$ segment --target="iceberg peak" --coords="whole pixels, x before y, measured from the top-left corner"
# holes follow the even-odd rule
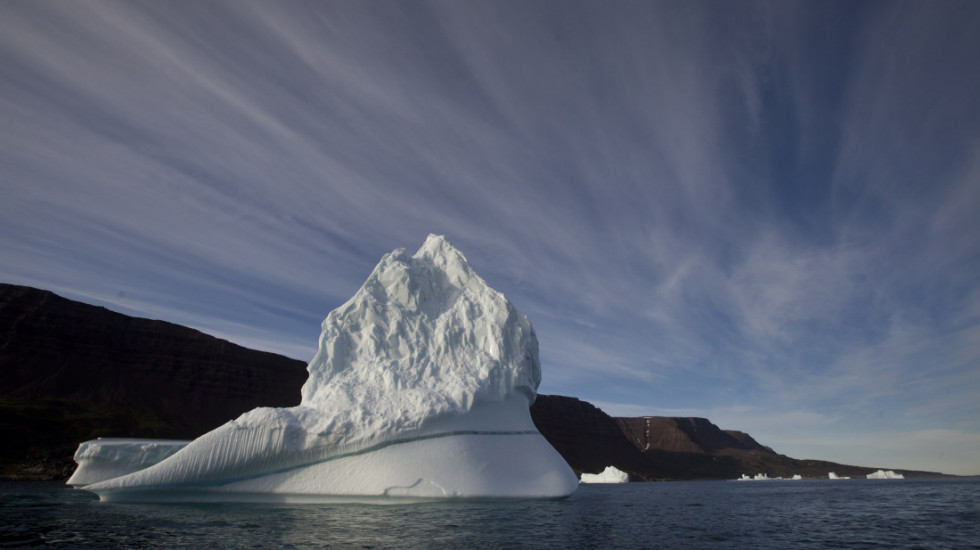
[[[450,262],[461,264],[468,268],[467,261],[463,253],[454,247],[443,235],[429,234],[425,241],[413,257],[418,258],[428,258],[435,262],[443,264]]]
[[[323,323],[318,351],[308,367],[310,375],[302,390],[302,405],[319,409],[345,407],[354,403],[372,408],[372,414],[399,415],[412,409],[433,413],[464,412],[480,401],[501,401],[517,393],[532,403],[541,378],[537,339],[529,320],[471,269],[464,256],[442,236],[430,235],[421,248],[411,257],[402,248],[384,256],[352,299],[330,313]]]

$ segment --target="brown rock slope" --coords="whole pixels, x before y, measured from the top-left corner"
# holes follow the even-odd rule
[[[549,442],[565,459],[578,475],[584,472],[596,473],[613,464],[620,465],[624,471],[638,472],[643,469],[646,461],[634,444],[622,433],[615,420],[588,402],[569,397],[546,395],[539,395],[531,408],[532,418],[536,426]]]
[[[269,353],[251,350],[175,324],[126,316],[106,309],[68,300],[46,291],[0,283],[0,439],[4,442],[0,456],[0,474],[32,473],[49,477],[64,476],[72,470],[71,456],[80,441],[98,437],[130,437],[193,438],[257,406],[291,406],[300,403],[300,389],[307,375],[304,362]]]
[[[630,474],[631,480],[637,481],[736,478],[739,471],[738,461],[731,457],[709,455],[679,434],[662,435],[657,429],[648,429],[645,418],[625,419],[613,418],[589,403],[573,398],[558,396],[539,395],[531,410],[532,418],[541,433],[562,455],[577,474],[585,472],[596,473],[611,465]],[[677,444],[665,449],[648,443],[663,437],[678,440]]]
[[[825,478],[831,470],[842,476],[863,476],[877,469],[813,460],[798,460],[779,454],[757,442],[745,432],[722,430],[705,418],[652,417],[614,418],[590,404],[573,398],[541,395],[531,409],[532,417],[539,430],[565,458],[576,473],[597,473],[611,465],[630,474],[632,480],[735,479],[742,474],[751,475],[765,473],[771,477],[790,477],[797,474],[811,478]],[[937,476],[937,473],[897,470],[908,477]]]

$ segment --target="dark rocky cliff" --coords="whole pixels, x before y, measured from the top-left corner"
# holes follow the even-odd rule
[[[632,418],[615,418],[617,424],[635,446],[641,449],[658,449],[671,452],[712,454],[722,450],[729,449],[773,453],[772,449],[761,445],[748,435],[742,432],[722,430],[705,418],[691,417],[669,417],[649,416]]]
[[[598,473],[607,466],[614,466],[630,475],[632,480],[653,480],[714,479],[735,478],[740,470],[738,461],[734,457],[707,454],[681,432],[661,433],[661,426],[670,423],[651,422],[648,427],[648,418],[613,418],[589,403],[571,397],[540,395],[531,408],[532,418],[539,430],[566,460],[576,473]],[[663,419],[678,421],[682,424],[699,419]]]
[[[598,473],[608,466],[614,466],[630,475],[633,480],[735,479],[742,474],[751,475],[764,472],[771,477],[790,477],[797,474],[812,478],[825,478],[831,470],[842,476],[862,476],[877,469],[815,460],[798,460],[777,453],[770,448],[760,444],[744,432],[722,430],[705,418],[673,417],[644,417],[622,418],[611,417],[593,405],[575,398],[541,395],[531,408],[532,417],[539,430],[563,456],[576,473]],[[909,477],[934,476],[939,474],[928,472],[895,470]]]
[[[0,283],[0,437],[4,442],[0,457],[0,473],[22,473],[32,468],[42,475],[72,470],[71,456],[78,442],[97,437],[129,437],[193,438],[257,406],[293,406],[300,402],[300,389],[307,375],[304,362],[269,353],[251,350],[173,323],[129,317],[103,308],[68,300],[47,291]]]
[[[644,460],[639,450],[622,432],[617,425],[616,421],[591,404],[575,398],[540,394],[531,408],[531,414],[536,427],[579,475],[584,472],[599,472],[609,465],[619,465],[624,471],[637,472],[643,468]]]

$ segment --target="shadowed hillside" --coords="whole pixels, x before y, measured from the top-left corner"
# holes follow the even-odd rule
[[[5,442],[0,453],[0,474],[68,475],[73,467],[72,455],[79,442],[97,437],[126,437],[193,438],[257,406],[292,406],[300,402],[300,389],[307,376],[304,362],[269,353],[251,350],[173,323],[129,317],[103,308],[68,300],[46,291],[0,283],[0,437]]]
[[[833,471],[842,476],[863,476],[879,468],[843,465],[824,461],[792,459],[760,444],[744,432],[722,430],[705,418],[673,417],[655,417],[613,418],[589,403],[570,397],[541,395],[531,408],[532,417],[539,430],[563,456],[577,473],[597,473],[611,465],[630,474],[632,480],[735,479],[742,474],[751,475],[765,473],[772,477],[790,477],[796,474],[811,478],[826,478],[829,471]],[[938,473],[896,470],[908,477],[938,476]]]

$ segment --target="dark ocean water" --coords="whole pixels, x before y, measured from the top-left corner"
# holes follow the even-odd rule
[[[83,548],[741,548],[980,548],[980,479],[832,481],[681,482],[583,486],[569,499],[549,501],[444,501],[390,505],[348,504],[294,505],[230,504],[111,504],[98,502],[94,496],[56,483],[0,482],[0,548],[40,547]]]

